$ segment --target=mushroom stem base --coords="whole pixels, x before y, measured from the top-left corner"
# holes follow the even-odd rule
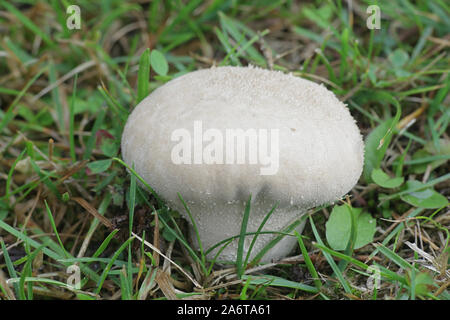
[[[238,248],[239,238],[245,207],[245,202],[238,202],[231,204],[227,203],[222,205],[215,204],[207,207],[194,204],[187,204],[194,219],[202,243],[203,251],[207,251],[221,241],[235,237],[223,250],[224,243],[208,253],[206,257],[210,260],[214,259],[218,252],[222,250],[216,260],[218,262],[225,262],[236,261]],[[282,231],[300,218],[307,211],[302,208],[292,206],[285,208],[277,208],[272,214],[265,224],[257,238],[251,250],[250,260],[255,257],[270,242],[280,234],[273,233]],[[286,235],[273,247],[265,253],[260,262],[266,263],[278,260],[287,256],[293,249],[297,243],[297,237],[290,235]],[[250,213],[247,226],[247,233],[255,233],[258,229],[266,216],[273,206],[263,203],[256,202],[251,205]],[[247,235],[244,241],[243,259],[245,259],[250,248],[254,235]],[[191,241],[195,248],[199,249],[197,236],[193,225],[190,223],[190,235]],[[305,222],[301,222],[295,229],[300,234],[303,230]],[[184,209],[180,211],[189,222],[191,221]]]

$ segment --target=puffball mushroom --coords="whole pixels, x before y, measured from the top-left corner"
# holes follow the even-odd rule
[[[191,221],[179,196],[183,198],[193,216],[204,250],[221,241],[239,235],[246,204],[251,194],[250,210],[247,232],[244,243],[245,258],[254,234],[270,210],[277,204],[256,240],[251,253],[252,258],[281,231],[295,221],[310,208],[335,201],[352,189],[361,175],[363,164],[363,141],[358,128],[347,107],[322,85],[292,75],[251,67],[217,67],[191,72],[174,79],[161,86],[139,103],[129,117],[123,132],[121,148],[124,161],[136,171],[167,202],[168,206],[177,210],[191,223],[191,241],[198,249],[198,243]],[[286,256],[298,242],[294,236],[286,236],[266,253],[261,262],[272,261]],[[238,236],[218,255],[218,260],[227,261],[237,260]],[[207,255],[211,260],[218,251],[218,247]],[[296,228],[301,233],[304,222]]]

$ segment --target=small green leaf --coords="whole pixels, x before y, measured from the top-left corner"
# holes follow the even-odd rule
[[[376,231],[376,221],[368,212],[364,212],[358,215],[357,222],[357,232],[355,244],[353,249],[358,249],[372,242]],[[354,207],[353,210],[357,210]],[[361,210],[363,209],[358,209]]]
[[[376,77],[377,67],[375,65],[371,64],[370,65],[367,73],[370,80],[373,85],[376,85],[377,83],[377,75]]]
[[[414,285],[415,294],[418,295],[423,296],[427,294],[429,292],[436,288],[436,284],[435,284],[431,275],[425,272],[421,272],[417,274],[416,274],[414,278]],[[410,279],[412,273],[410,269],[408,272],[408,279]]]
[[[164,228],[162,234],[163,237],[166,241],[171,242],[176,240],[176,235],[172,232],[166,228]]]
[[[360,248],[372,242],[376,227],[376,221],[368,212],[362,212],[362,208],[353,208],[346,205],[335,206],[334,207],[326,224],[326,238],[331,248],[335,250],[345,250],[349,243],[351,235],[351,230],[352,226],[351,219],[351,214],[353,214],[356,221],[356,238],[354,246],[354,250]]]
[[[365,143],[365,151],[364,162],[363,175],[365,179],[368,183],[372,182],[371,174],[374,169],[379,167],[385,153],[378,149],[381,140],[389,128],[392,122],[392,119],[388,119],[376,127],[367,137]]]
[[[110,166],[112,162],[112,159],[108,159],[104,160],[100,160],[92,162],[87,165],[88,167],[94,175],[95,174],[100,173],[106,171]]]
[[[166,76],[168,72],[168,65],[167,61],[165,57],[160,51],[156,50],[152,50],[150,57],[150,60],[151,66],[156,73],[162,76]]]
[[[395,69],[394,71],[395,75],[399,78],[402,78],[410,76],[411,74],[410,72],[400,69]]]
[[[66,192],[62,195],[62,199],[64,202],[68,202],[70,200],[70,196],[68,192]]]
[[[400,186],[404,181],[404,177],[398,177],[392,178],[385,173],[382,169],[374,169],[372,172],[371,177],[376,184],[384,188],[396,188]]]
[[[407,52],[402,49],[398,48],[390,54],[389,54],[388,58],[391,63],[394,67],[394,68],[399,69],[407,63],[409,59],[409,56]]]
[[[367,137],[365,143],[365,151],[363,175],[367,183],[372,182],[371,174],[374,169],[379,168],[395,131],[395,125],[399,122],[401,115],[401,107],[399,103],[390,93],[383,91],[369,92],[371,91],[364,91],[365,95],[364,101],[377,101],[387,103],[393,105],[396,109],[395,116],[384,121],[377,126]]]
[[[424,188],[423,190],[415,191],[402,195],[401,198],[404,201],[416,207],[431,209],[441,208],[448,205],[447,198],[442,195],[438,193],[432,188]],[[406,182],[406,191],[413,188],[417,188],[425,184],[415,180]]]
[[[332,211],[326,224],[326,238],[330,247],[336,250],[345,250],[350,239],[351,229],[351,219],[349,207],[345,205],[341,206],[334,206]]]
[[[107,139],[103,140],[101,145],[100,148],[104,155],[108,157],[113,157],[117,155],[119,148],[119,146],[117,142],[111,139]]]
[[[437,141],[439,149],[438,150],[432,141],[428,142],[425,146],[414,153],[411,160],[406,163],[410,164],[412,172],[417,174],[421,174],[425,172],[429,165],[431,170],[433,170],[438,167],[447,163],[450,155],[450,140],[446,139],[440,139]]]

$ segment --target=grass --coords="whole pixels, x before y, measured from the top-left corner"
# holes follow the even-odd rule
[[[450,76],[449,37],[450,6],[443,0],[418,1],[406,0],[380,1],[381,29],[367,29],[366,1],[311,1],[154,0],[125,4],[117,0],[98,2],[83,0],[77,2],[81,10],[81,30],[67,29],[65,1],[24,0],[0,2],[0,299],[164,299],[185,298],[220,299],[413,299],[450,300],[449,242],[450,216],[448,208],[450,140],[448,133]],[[352,216],[349,241],[345,250],[338,250],[326,233],[337,226],[326,224],[333,212],[333,204],[308,212],[304,234],[292,233],[297,222],[275,237],[296,236],[299,245],[289,258],[262,265],[257,262],[274,242],[251,258],[243,252],[244,237],[263,234],[264,221],[256,233],[247,233],[246,224],[252,209],[247,205],[240,234],[217,245],[222,248],[235,238],[239,239],[238,262],[220,267],[205,257],[211,248],[195,249],[188,240],[187,225],[178,212],[170,211],[148,183],[120,159],[120,138],[128,114],[147,94],[171,79],[191,71],[216,65],[249,65],[288,72],[323,84],[347,104],[366,140],[364,173],[345,203],[376,220],[375,234],[360,248],[353,247],[358,231],[358,216]],[[69,285],[78,271],[80,288]]]

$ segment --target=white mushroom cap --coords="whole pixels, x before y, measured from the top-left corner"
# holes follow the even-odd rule
[[[129,117],[122,136],[122,158],[140,174],[171,207],[188,217],[178,196],[179,192],[188,205],[198,227],[203,247],[207,249],[222,240],[239,234],[246,200],[252,195],[251,209],[247,232],[255,232],[265,216],[278,201],[278,206],[264,227],[264,231],[280,231],[310,208],[335,201],[347,193],[357,182],[361,174],[363,165],[363,142],[359,130],[346,106],[336,98],[334,94],[323,86],[295,76],[253,67],[217,67],[189,73],[166,83],[140,102]],[[209,129],[216,129],[226,138],[226,130],[232,129],[255,130],[266,129],[270,152],[277,151],[277,167],[269,163],[251,164],[248,157],[250,152],[248,148],[245,164],[208,164],[203,158],[198,165],[192,154],[192,164],[174,163],[172,153],[179,140],[172,140],[173,134],[181,129],[190,134],[193,146],[204,150],[212,142],[203,137],[203,143],[195,141],[194,124],[201,124],[203,134]],[[285,237],[279,244],[268,252],[263,261],[280,258],[288,254],[297,241],[294,237]],[[237,239],[221,253],[219,260],[236,260]],[[252,252],[252,256],[264,247],[274,236],[270,234],[260,235]],[[278,147],[271,138],[273,130],[278,130]],[[274,174],[261,174],[263,168],[269,169],[270,164]],[[246,250],[252,239],[249,235],[245,240]],[[224,160],[227,151],[224,146]]]

